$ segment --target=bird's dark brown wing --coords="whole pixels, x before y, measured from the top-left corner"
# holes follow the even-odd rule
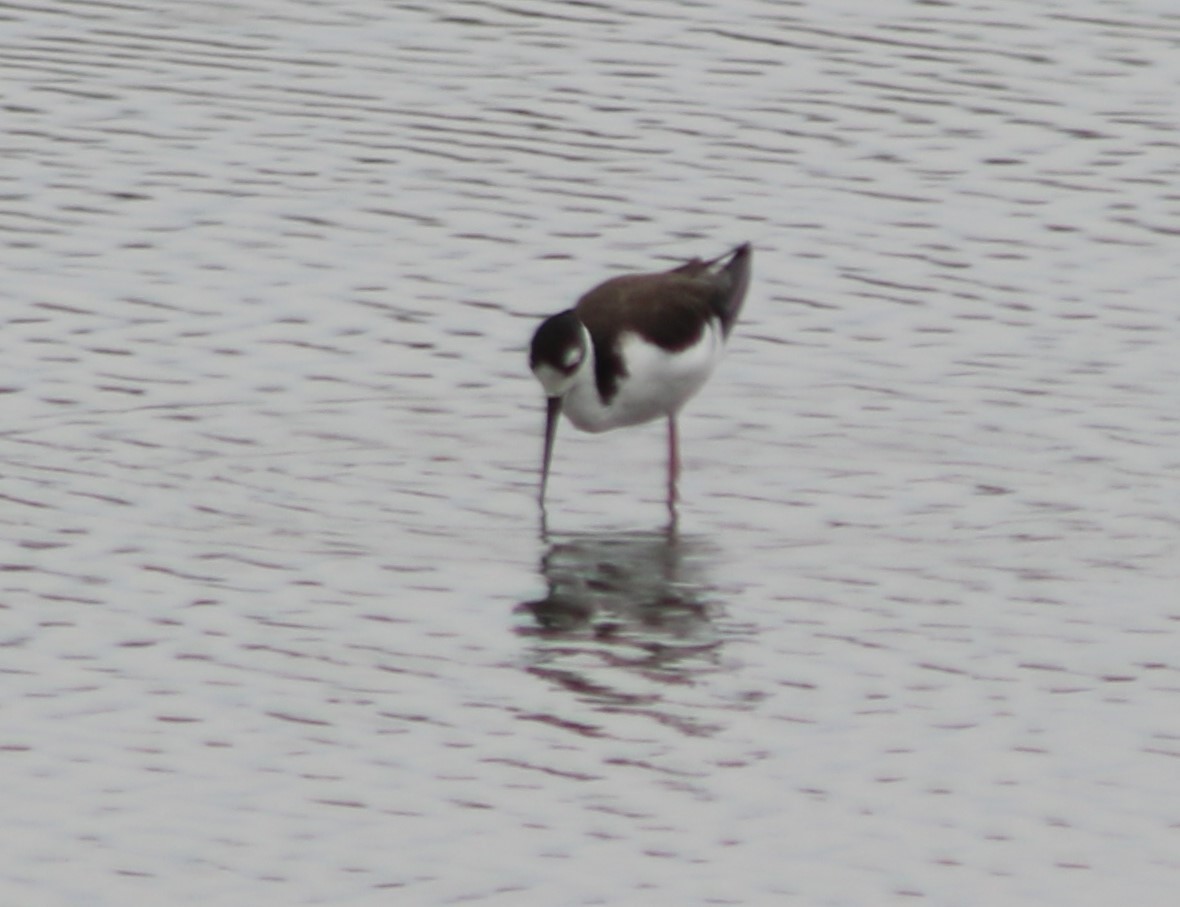
[[[627,275],[608,280],[581,297],[574,308],[577,316],[595,339],[615,339],[620,332],[631,331],[670,351],[682,350],[699,339],[705,320],[718,315],[713,305],[721,291],[710,277],[691,277],[676,271],[652,274]]]
[[[609,403],[617,391],[619,380],[628,374],[620,352],[619,339],[624,332],[634,332],[648,341],[673,352],[687,348],[699,339],[707,318],[714,314],[710,302],[717,293],[709,280],[687,276],[674,272],[627,275],[608,280],[580,298],[574,311],[589,333],[594,348],[596,385],[603,401]]]
[[[708,262],[694,259],[666,272],[625,275],[608,280],[586,293],[575,303],[574,312],[590,334],[595,354],[596,383],[604,401],[609,402],[616,392],[618,379],[626,374],[619,350],[619,336],[629,330],[670,352],[678,352],[691,346],[699,340],[708,321],[715,318],[727,335],[740,311],[749,278],[749,245],[745,244],[735,249],[724,266],[716,267],[725,257]]]

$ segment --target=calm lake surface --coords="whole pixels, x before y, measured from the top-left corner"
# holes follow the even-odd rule
[[[1172,905],[1180,869],[1180,13],[1160,0],[921,2],[405,2],[298,0],[164,4],[133,1],[14,4],[1,11],[0,609],[1,902],[29,907],[144,904],[847,905]],[[607,275],[716,254],[745,239],[755,244],[755,280],[726,361],[680,422],[685,466],[679,524],[665,525],[662,425],[594,437],[560,431],[543,532],[535,502],[543,406],[524,354],[534,324]]]

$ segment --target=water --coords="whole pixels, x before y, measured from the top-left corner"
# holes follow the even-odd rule
[[[1171,904],[1180,871],[1180,665],[1177,306],[1179,17],[1162,2],[776,3],[267,3],[20,5],[4,13],[3,97],[0,556],[4,904],[519,904],[718,903]],[[595,437],[560,431],[544,534],[534,506],[543,407],[523,355],[533,324],[606,275],[719,252],[747,238],[756,245],[755,282],[727,361],[682,419],[684,505],[674,531],[663,524],[661,426]]]

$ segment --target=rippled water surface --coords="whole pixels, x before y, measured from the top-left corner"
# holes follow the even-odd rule
[[[1180,876],[1180,307],[1180,14],[1163,1],[813,2],[383,3],[376,0],[150,3],[13,4],[1,10],[0,238],[4,264],[0,341],[0,668],[3,672],[1,884],[4,904],[890,904],[1171,905]],[[755,282],[727,361],[682,419],[685,500],[677,527],[664,525],[661,426],[601,436],[560,433],[544,533],[534,503],[543,407],[523,355],[533,324],[606,275],[717,253],[744,239],[755,243]]]

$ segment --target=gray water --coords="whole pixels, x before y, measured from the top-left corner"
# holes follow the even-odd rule
[[[1180,580],[1179,17],[1169,2],[804,3],[296,2],[150,4],[130,2],[10,5],[2,19],[0,436],[1,902],[7,904],[890,904],[1171,905],[1180,876]],[[677,527],[665,526],[661,425],[592,437],[561,429],[544,533],[534,503],[543,405],[523,355],[534,324],[607,275],[716,254],[747,239],[755,245],[755,283],[725,363],[682,418],[683,502]]]

